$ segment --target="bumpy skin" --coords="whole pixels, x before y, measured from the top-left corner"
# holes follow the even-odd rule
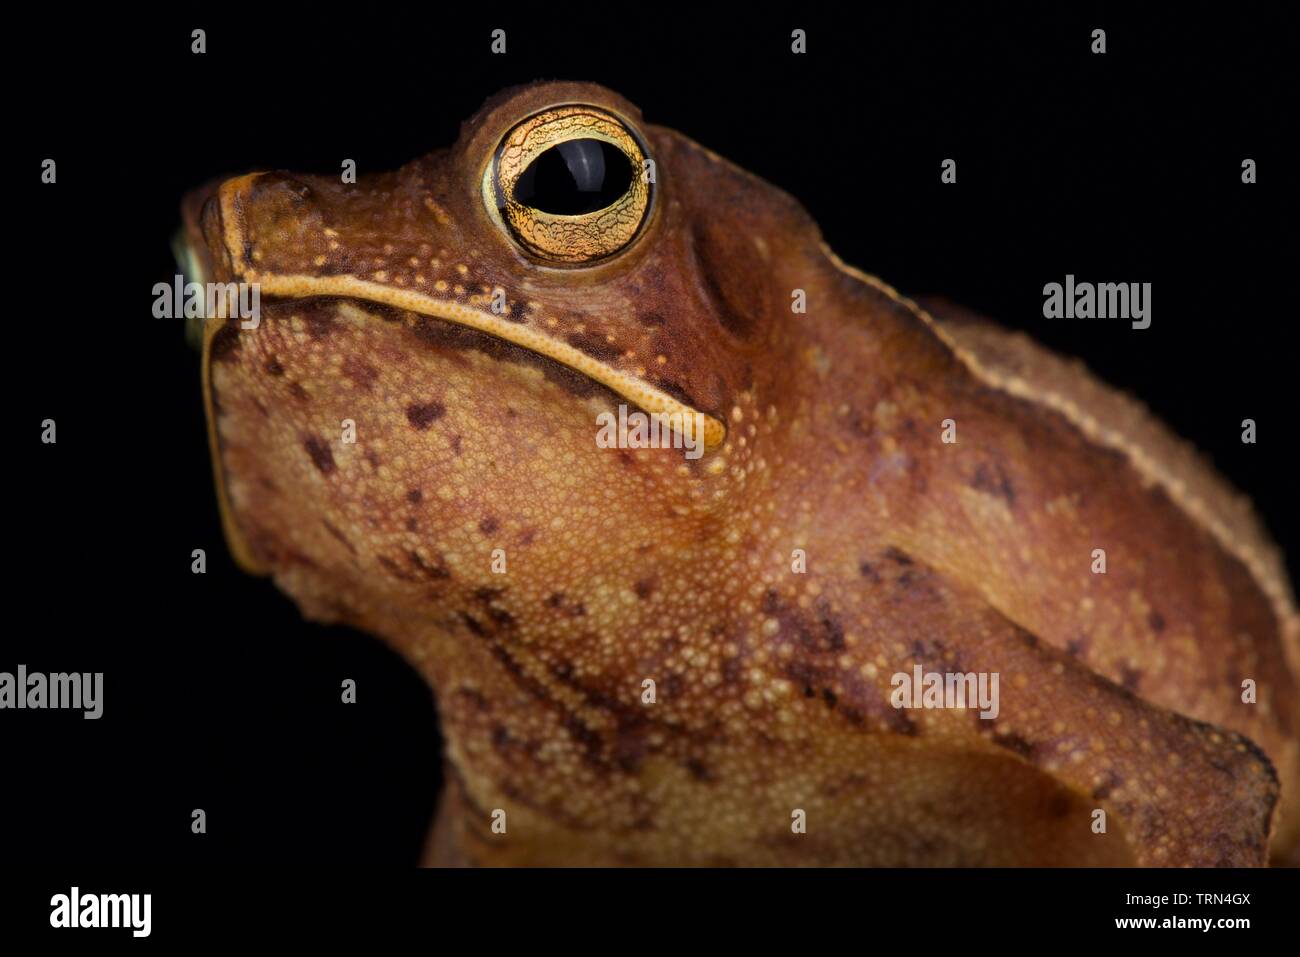
[[[552,83],[507,91],[466,124],[457,146],[349,186],[327,177],[263,174],[194,193],[185,205],[190,242],[208,278],[263,281],[262,322],[255,331],[210,318],[205,357],[214,452],[229,541],[246,568],[271,575],[312,620],[349,623],[388,639],[435,688],[445,729],[447,786],[430,850],[433,864],[1054,864],[1259,865],[1287,854],[1298,836],[1297,620],[1280,560],[1244,504],[1139,408],[1023,339],[957,313],[937,321],[881,283],[839,263],[797,202],[669,129],[643,124],[635,107],[596,85]],[[658,164],[652,218],[628,250],[593,268],[551,269],[525,256],[484,209],[482,173],[504,131],[540,108],[591,103],[623,116]],[[724,444],[694,462],[673,449],[612,450],[596,447],[596,415],[625,401],[586,373],[614,368],[726,423]],[[889,677],[920,664],[928,671],[999,672],[1002,713],[992,722],[964,710],[894,710]],[[482,310],[493,287],[506,289],[511,323],[591,358],[583,370],[448,319],[447,302]],[[1107,550],[1107,574],[1092,574],[1093,549]],[[807,314],[790,311],[793,289],[807,292]],[[1241,702],[1245,678],[1258,683],[1258,703]],[[791,833],[793,810],[806,812],[807,834]],[[940,442],[944,419],[956,422],[957,443]],[[493,810],[506,811],[506,834],[491,832]],[[1092,833],[1096,808],[1107,811],[1107,833]],[[807,573],[791,571],[794,549],[806,552]],[[493,572],[493,549],[505,550],[506,574]],[[347,419],[356,423],[355,445],[339,440]]]

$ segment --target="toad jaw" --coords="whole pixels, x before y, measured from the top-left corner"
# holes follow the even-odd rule
[[[258,270],[249,262],[242,199],[251,183],[265,173],[257,172],[222,182],[217,195],[220,207],[222,238],[235,280],[258,284],[261,295],[291,300],[330,297],[391,307],[449,322],[498,338],[555,362],[599,384],[648,413],[667,415],[670,423],[688,415],[701,424],[704,452],[715,452],[726,439],[726,424],[635,376],[607,364],[561,340],[555,339],[529,326],[465,305],[350,275],[281,274]],[[225,324],[223,319],[208,318],[203,335],[203,386],[219,503],[226,535],[237,561],[247,572],[265,573],[235,526],[220,467],[219,445],[213,412],[210,374],[212,341]],[[196,279],[200,272],[193,256],[185,257]]]

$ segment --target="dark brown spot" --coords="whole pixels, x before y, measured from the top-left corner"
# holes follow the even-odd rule
[[[634,585],[634,589],[635,593],[639,599],[644,600],[648,599],[654,592],[657,584],[651,579],[640,579]]]
[[[873,417],[869,414],[862,414],[854,413],[849,416],[849,430],[858,437],[865,438],[870,438],[875,435],[876,427]]]
[[[412,504],[421,504],[423,496],[421,489],[413,488],[406,493],[406,500]]]
[[[830,708],[835,708],[838,700],[834,692],[830,688],[826,688],[822,689],[822,698]]]
[[[1166,625],[1165,619],[1158,611],[1153,610],[1149,613],[1148,622],[1152,630],[1158,633],[1163,631]]]
[[[909,566],[914,564],[913,559],[905,552],[890,545],[883,550],[882,555],[884,558],[901,566]]]
[[[1033,757],[1034,746],[1024,738],[1015,733],[994,733],[992,740],[995,745],[1009,750],[1028,759]]]
[[[1107,775],[1105,781],[1091,792],[1092,799],[1101,800],[1106,798],[1118,787],[1123,784],[1123,779],[1112,772]]]
[[[410,424],[417,430],[425,430],[434,422],[442,417],[446,410],[442,403],[435,401],[426,403],[409,405],[406,410],[406,415]]]
[[[580,602],[572,605],[568,604],[566,597],[563,592],[553,592],[546,600],[546,605],[560,613],[572,617],[581,617],[586,615],[585,606]]]
[[[843,707],[838,712],[851,723],[855,725],[860,725],[864,723],[864,715],[859,709],[852,707]]]
[[[957,656],[942,639],[931,636],[915,640],[911,643],[910,652],[917,661],[932,663],[938,671],[950,673],[960,673],[964,671]]]
[[[235,322],[229,322],[224,325],[214,334],[210,344],[210,355],[213,362],[225,361],[232,358],[238,353],[240,344],[239,342],[238,327]]]
[[[1014,505],[1015,501],[1015,493],[1013,485],[1001,466],[996,463],[981,463],[976,469],[975,473],[969,484],[974,488],[984,493],[1003,498],[1009,506]]]
[[[356,555],[356,549],[340,530],[327,520],[322,520],[324,526],[329,534],[346,547],[352,554]]]
[[[824,639],[831,652],[843,650],[845,646],[843,626],[837,616],[833,613],[830,603],[824,598],[819,598],[816,605],[818,616],[818,621],[822,628]]]
[[[361,359],[353,355],[348,355],[344,358],[341,368],[342,373],[364,391],[370,391],[379,377],[379,371],[373,366]]]
[[[919,736],[919,729],[916,723],[906,711],[905,709],[893,707],[892,703],[885,709],[886,721],[893,732],[909,736]]]
[[[311,398],[304,387],[299,383],[295,381],[288,384],[288,390],[293,397],[302,401],[307,401]]]
[[[491,535],[500,529],[500,522],[494,516],[486,516],[479,523],[478,528],[483,535]]]
[[[271,357],[266,362],[264,366],[265,371],[270,375],[274,377],[278,377],[283,375],[285,370],[276,357]]]
[[[323,474],[332,474],[336,468],[331,449],[323,439],[315,436],[310,436],[304,439],[304,446],[316,468]]]
[[[576,714],[566,713],[563,719],[563,725],[570,735],[583,748],[583,757],[590,763],[601,765],[605,763],[601,760],[602,740],[600,734],[582,721]]]
[[[882,580],[879,574],[870,563],[864,561],[859,563],[859,571],[861,575],[874,583],[878,583]]]
[[[633,773],[639,769],[645,756],[650,750],[650,745],[642,722],[628,723],[620,719],[613,749],[613,760],[625,772]]]
[[[649,312],[638,315],[638,319],[642,324],[651,327],[661,327],[665,325],[665,319],[659,312]]]
[[[319,311],[314,311],[307,314],[305,321],[308,333],[313,340],[320,340],[328,336],[335,327],[334,319],[329,314]]]
[[[443,580],[451,577],[451,574],[439,558],[436,564],[428,562],[413,550],[408,550],[406,554],[409,560],[427,577],[432,580]]]
[[[703,782],[708,782],[714,780],[713,774],[703,762],[696,758],[690,758],[685,763],[685,767],[694,779]]]
[[[1144,807],[1141,813],[1137,830],[1144,843],[1153,842],[1167,834],[1168,825],[1163,814],[1156,810]]]
[[[381,555],[376,557],[378,562],[390,575],[400,580],[408,582],[416,580],[396,562],[386,556]]]

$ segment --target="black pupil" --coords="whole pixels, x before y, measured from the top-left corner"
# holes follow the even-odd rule
[[[533,161],[516,181],[513,192],[517,202],[540,211],[560,215],[575,215],[603,209],[625,194],[632,179],[631,164],[623,152],[605,141],[593,139],[575,139],[558,144],[548,149]]]

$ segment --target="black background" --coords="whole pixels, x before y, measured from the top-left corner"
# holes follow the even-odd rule
[[[817,12],[803,8],[710,15],[646,5],[562,6],[521,15],[493,7],[474,17],[427,5],[420,14],[380,5],[276,17],[122,14],[110,22],[45,14],[8,36],[10,205],[6,342],[8,612],[0,670],[105,672],[105,717],[29,711],[0,714],[6,855],[95,864],[415,863],[432,809],[440,744],[432,698],[414,672],[370,636],[306,624],[271,584],[236,571],[221,540],[203,422],[197,355],[184,344],[181,323],[151,318],[152,285],[175,274],[169,248],[181,193],[214,176],[266,168],[335,173],[346,156],[363,171],[391,167],[455,139],[461,122],[498,88],[545,77],[599,81],[639,104],[647,121],[672,126],[800,198],[839,255],[911,295],[941,294],[1082,359],[1103,378],[1137,394],[1251,497],[1296,567],[1294,489],[1296,314],[1294,29],[1263,7],[1184,5],[1134,16],[1098,6],[1051,14],[1038,5]],[[1086,280],[1152,282],[1153,325],[1143,332],[1122,321],[1043,320],[1042,286],[1069,273]],[[357,679],[359,704],[339,705],[340,680]],[[958,159],[958,185],[939,184],[942,158]],[[58,160],[58,185],[39,184],[40,160]],[[790,54],[791,28],[808,30],[808,54]],[[38,443],[42,419],[58,421],[58,445]],[[1240,443],[1241,419],[1258,420],[1259,444]],[[494,27],[507,29],[508,55],[488,52]],[[207,54],[190,54],[190,29],[207,29]],[[208,574],[190,574],[191,549],[207,549]],[[207,810],[208,834],[190,834],[191,809]],[[1090,54],[1092,28],[1107,29],[1107,54]],[[1257,160],[1259,184],[1241,184],[1241,160]]]

